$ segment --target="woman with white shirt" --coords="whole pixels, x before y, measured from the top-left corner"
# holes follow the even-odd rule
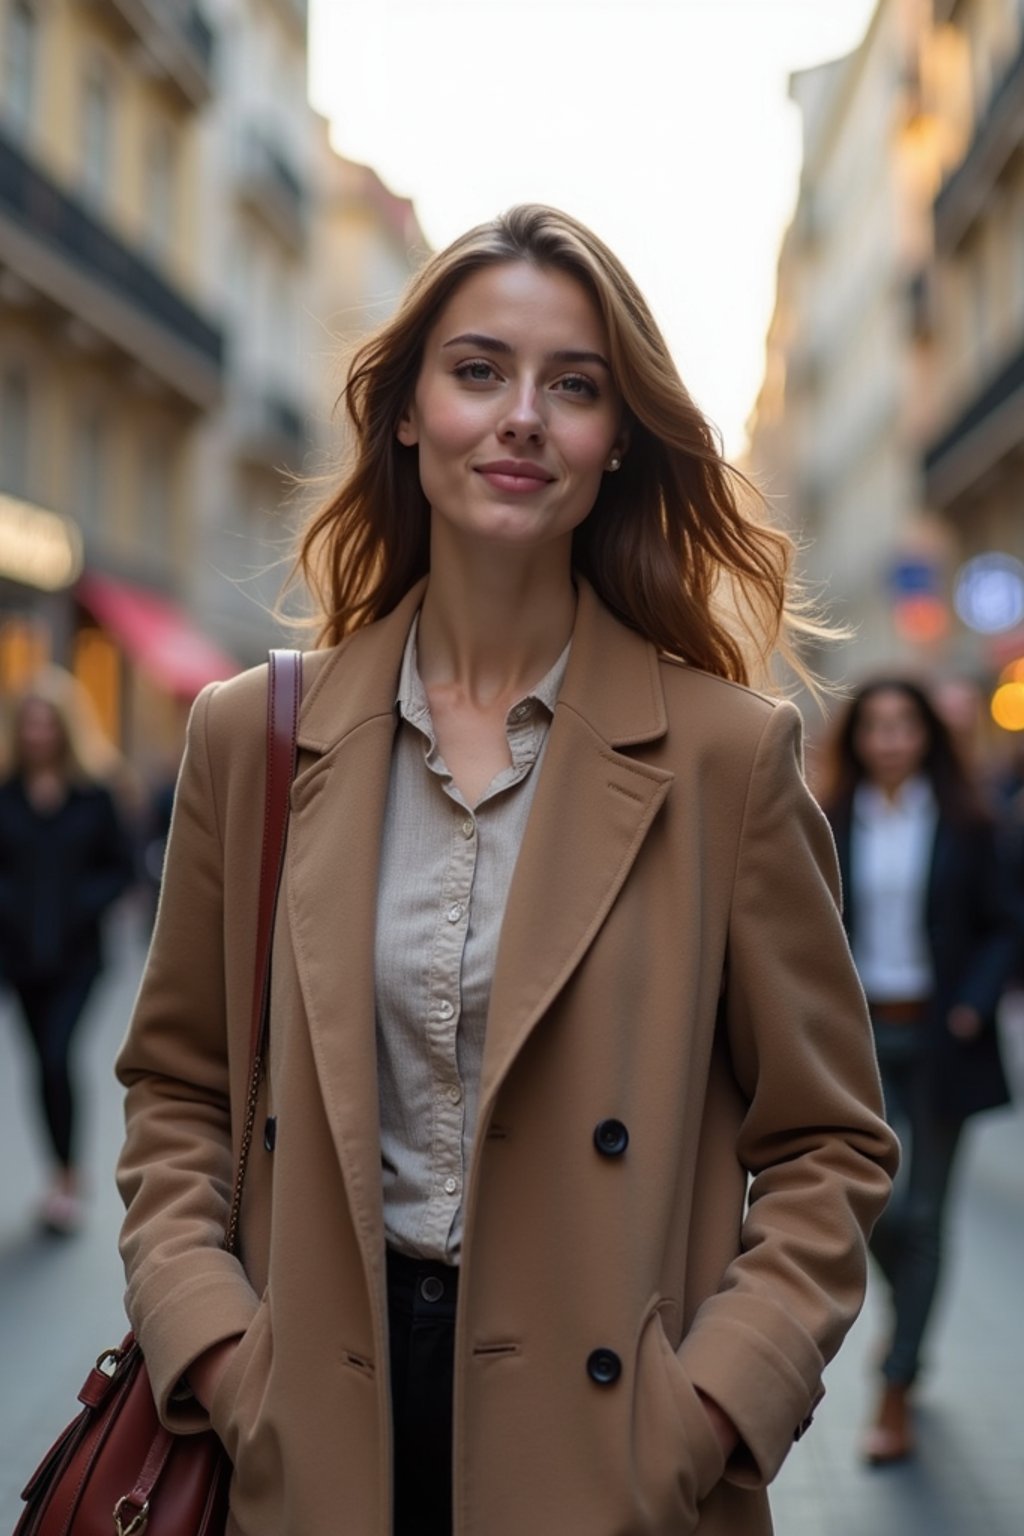
[[[351,427],[348,471],[308,528],[301,553],[320,628],[319,647],[305,655],[298,759],[273,956],[269,1060],[240,1224],[242,1262],[219,1244],[246,1076],[266,686],[262,668],[201,694],[191,720],[150,961],[118,1069],[127,1091],[127,1138],[120,1165],[129,1306],[164,1421],[183,1432],[213,1425],[234,1462],[229,1536],[524,1536],[769,1536],[766,1485],[813,1416],[824,1368],[862,1302],[867,1230],[888,1195],[896,1142],[884,1120],[866,1010],[839,917],[833,843],[801,776],[798,711],[749,689],[750,656],[767,657],[803,624],[789,584],[790,541],[767,524],[680,381],[654,320],[623,266],[589,230],[561,212],[528,204],[468,233],[428,261],[392,318],[355,356],[345,395]]]
[[[994,1015],[998,999],[1012,969],[1019,930],[1000,866],[995,829],[954,748],[948,729],[921,686],[901,678],[875,680],[856,693],[836,735],[827,810],[835,832],[845,892],[845,918],[855,961],[870,1007],[888,1115],[903,1137],[904,1166],[894,1199],[874,1230],[870,1247],[890,1290],[895,1325],[881,1367],[884,1380],[875,1418],[864,1439],[864,1455],[874,1465],[903,1459],[914,1451],[909,1394],[920,1369],[921,1349],[941,1275],[943,1234],[956,1157],[965,1121],[971,1114],[1006,1103],[1008,1093],[999,1057]]]

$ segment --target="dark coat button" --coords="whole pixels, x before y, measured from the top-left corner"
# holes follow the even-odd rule
[[[273,1152],[276,1145],[277,1123],[276,1115],[267,1118],[264,1128],[263,1141],[264,1146],[267,1152]]]
[[[594,1132],[594,1142],[598,1152],[605,1156],[612,1157],[623,1155],[629,1143],[629,1135],[627,1127],[618,1119],[605,1119],[598,1124]]]
[[[597,1385],[608,1386],[612,1385],[621,1377],[622,1365],[620,1357],[612,1350],[605,1348],[598,1348],[590,1354],[587,1361],[587,1373]]]

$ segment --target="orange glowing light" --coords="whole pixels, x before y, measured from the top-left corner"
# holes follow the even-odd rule
[[[1013,683],[1018,684],[1024,684],[1024,657],[1020,657],[1006,665],[1000,673],[999,680],[1001,684]]]
[[[1024,731],[1024,681],[1008,681],[1000,684],[993,696],[991,703],[991,714],[996,724],[1006,731]]]
[[[898,632],[903,638],[920,643],[930,643],[942,639],[948,632],[950,621],[948,608],[942,600],[934,596],[923,594],[918,596],[903,599],[895,604],[893,611],[893,621]]]

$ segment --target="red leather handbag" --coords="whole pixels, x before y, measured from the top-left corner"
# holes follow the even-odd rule
[[[118,1348],[103,1352],[78,1395],[83,1408],[51,1447],[22,1493],[25,1507],[13,1536],[216,1536],[224,1536],[231,1469],[226,1453],[213,1430],[193,1435],[174,1435],[160,1424],[139,1343],[129,1334]],[[266,796],[260,886],[247,1107],[225,1239],[226,1251],[237,1252],[239,1215],[269,1028],[269,974],[270,946],[287,829],[290,786],[295,768],[298,710],[301,694],[301,657],[296,651],[271,651],[268,690]]]

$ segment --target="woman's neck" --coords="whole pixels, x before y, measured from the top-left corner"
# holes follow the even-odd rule
[[[427,688],[452,689],[474,705],[485,709],[506,698],[521,696],[548,672],[571,637],[575,617],[576,597],[567,550],[530,551],[526,557],[516,551],[437,548],[437,540],[432,550],[431,571],[421,610],[418,636],[420,672]]]

